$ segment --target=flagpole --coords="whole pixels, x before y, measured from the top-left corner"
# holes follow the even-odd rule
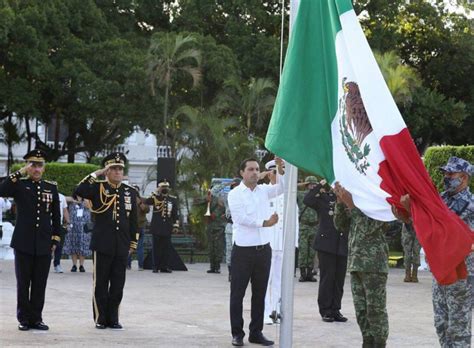
[[[295,244],[297,220],[297,207],[296,202],[298,169],[294,166],[286,162],[286,182],[284,202],[284,247],[282,271],[281,311],[280,340],[280,347],[285,348],[291,348],[293,340],[293,317],[294,295],[294,281],[295,259]],[[290,0],[290,34],[296,16],[299,0]]]

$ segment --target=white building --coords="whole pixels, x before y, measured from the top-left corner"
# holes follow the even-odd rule
[[[129,163],[128,180],[129,184],[136,184],[140,186],[142,193],[149,194],[156,186],[156,180],[147,183],[147,172],[152,167],[156,166],[157,160],[157,144],[156,137],[147,131],[144,132],[137,128],[125,141],[122,145],[117,146],[115,150],[126,153]],[[0,176],[7,176],[7,170],[8,148],[4,141],[4,136],[3,131],[0,127]],[[30,129],[38,134],[39,138],[51,147],[54,145],[54,141],[48,141],[47,127],[39,123],[34,120],[30,120]],[[14,161],[22,161],[28,147],[27,140],[13,146],[12,151]],[[86,163],[86,155],[83,153],[77,153],[75,156],[75,163]],[[14,119],[17,124],[20,134],[25,132],[26,127],[24,123]],[[67,163],[67,156],[63,156],[57,161]],[[32,145],[34,148],[34,139]]]

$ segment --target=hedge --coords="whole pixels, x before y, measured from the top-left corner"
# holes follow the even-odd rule
[[[50,163],[46,163],[45,172],[43,177],[45,180],[49,180],[57,182],[59,192],[67,196],[70,196],[79,182],[87,175],[99,169],[100,167],[96,165],[90,164],[62,163],[52,162]],[[25,164],[14,164],[12,167],[11,172],[13,172],[20,169]]]
[[[468,161],[472,164],[474,164],[474,145],[469,145],[465,146],[441,146],[429,147],[426,151],[424,157],[424,163],[428,171],[428,172],[439,192],[444,191],[443,182],[443,174],[439,171],[439,167],[445,165],[451,156],[456,156],[464,159]],[[474,181],[471,177],[470,186],[471,192],[474,192]]]

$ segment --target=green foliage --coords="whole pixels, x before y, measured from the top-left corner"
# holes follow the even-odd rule
[[[432,180],[439,192],[443,191],[443,174],[439,171],[439,167],[445,165],[451,156],[455,156],[466,160],[473,164],[474,162],[474,145],[470,145],[466,146],[441,146],[429,147],[426,151],[424,157],[424,163]],[[471,192],[474,192],[474,181],[471,176],[470,187]]]
[[[99,166],[88,164],[78,164],[62,163],[53,162],[49,163],[46,163],[45,170],[43,177],[45,180],[49,180],[57,182],[59,192],[67,196],[71,196],[75,188],[84,177],[93,172],[99,169]],[[20,169],[24,164],[19,164],[19,163],[12,166],[12,172]]]

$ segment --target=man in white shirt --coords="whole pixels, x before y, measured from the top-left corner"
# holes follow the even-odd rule
[[[278,172],[276,185],[257,185],[258,180],[268,176],[270,172],[261,173],[257,159],[245,159],[240,166],[240,174],[243,179],[240,185],[235,188],[229,193],[228,200],[233,222],[234,243],[231,261],[232,266],[231,272],[230,314],[232,333],[232,346],[243,346],[243,338],[246,334],[243,330],[243,299],[250,280],[252,284],[251,319],[249,327],[249,342],[266,346],[273,345],[273,341],[268,340],[262,333],[263,327],[265,297],[271,264],[271,257],[272,253],[266,228],[271,227],[278,223],[278,214],[270,210],[269,200],[276,197],[284,192],[284,179],[281,159],[276,158]]]

